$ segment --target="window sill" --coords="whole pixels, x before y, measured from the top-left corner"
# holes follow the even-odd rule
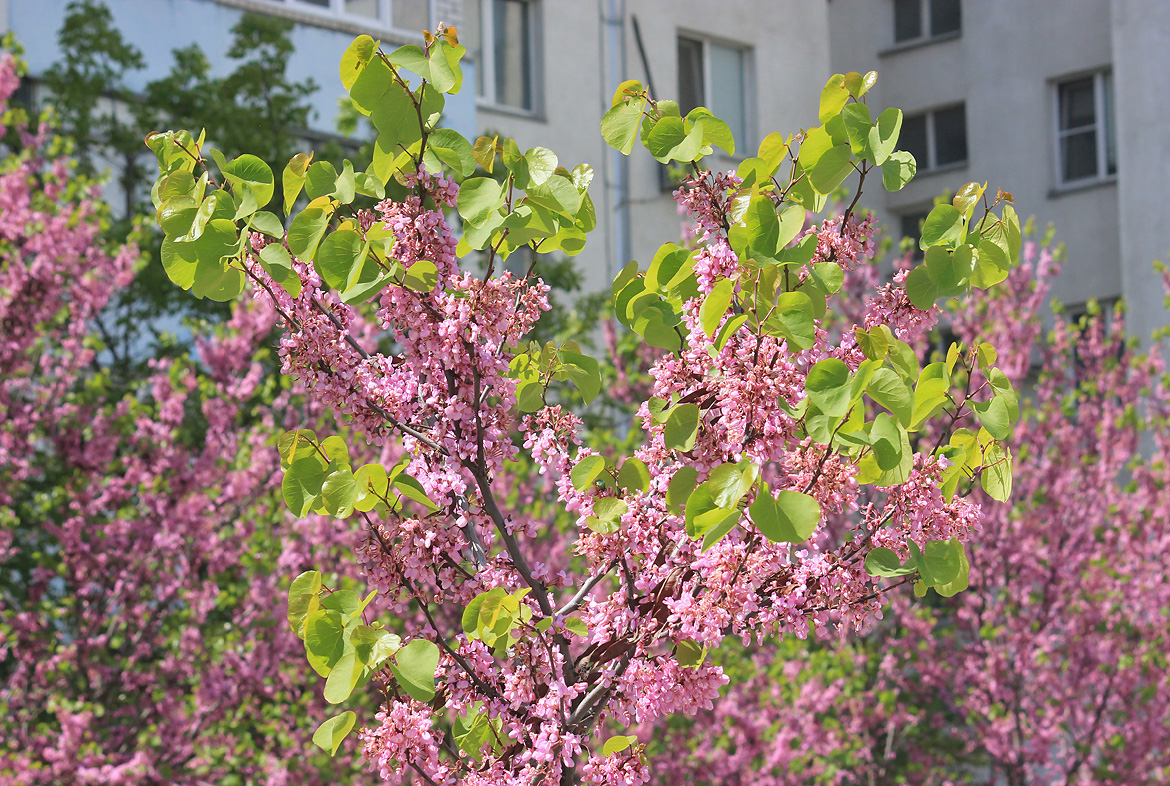
[[[962,161],[951,163],[933,168],[929,169],[918,169],[915,174],[915,178],[926,176],[931,176],[965,169],[969,167],[969,161]]]
[[[504,115],[530,120],[535,122],[546,123],[549,119],[541,112],[506,105],[498,104],[482,99],[477,99],[477,110],[488,113]]]
[[[355,35],[367,34],[385,41],[400,45],[418,43],[418,36],[381,25],[374,21],[368,22],[352,17],[345,17],[334,15],[328,12],[317,12],[295,8],[285,4],[268,0],[213,0],[218,4],[236,9],[289,19],[298,23]]]
[[[1099,178],[1091,180],[1080,181],[1058,186],[1050,190],[1047,195],[1047,199],[1053,199],[1071,194],[1107,186],[1117,185],[1117,175],[1115,174],[1103,178]]]
[[[936,44],[954,40],[961,38],[962,34],[961,30],[930,37],[918,38],[898,43],[891,47],[878,52],[878,57],[885,57],[898,54]]]

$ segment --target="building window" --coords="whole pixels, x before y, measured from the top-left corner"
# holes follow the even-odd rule
[[[960,0],[894,0],[894,39],[896,43],[923,40],[961,32]]]
[[[1057,99],[1057,149],[1059,178],[1061,185],[1072,185],[1103,179],[1116,174],[1116,150],[1113,125],[1113,103],[1111,75],[1104,71],[1061,82],[1056,85]]]
[[[679,84],[678,91],[679,107],[684,116],[696,107],[703,106],[728,123],[736,142],[737,148],[746,148],[751,142],[748,94],[750,50],[689,36],[680,36],[677,43]]]
[[[358,22],[415,33],[431,28],[431,17],[430,0],[267,0],[272,3],[292,9],[314,11]]]
[[[923,258],[924,252],[920,247],[920,242],[923,224],[930,213],[928,209],[911,213],[903,214],[900,218],[900,225],[902,238],[901,251],[911,251],[914,259],[919,260]]]
[[[968,158],[965,105],[958,105],[904,117],[900,136],[899,147],[911,153],[915,158],[919,173],[946,167],[964,164]]]
[[[485,103],[534,112],[537,108],[537,34],[539,23],[539,4],[533,0],[467,0],[465,7],[464,34],[460,37],[471,53],[477,67],[478,95]]]

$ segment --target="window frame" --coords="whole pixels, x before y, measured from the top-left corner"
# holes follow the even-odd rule
[[[713,45],[733,50],[739,54],[741,70],[741,96],[743,119],[743,134],[735,136],[736,151],[749,149],[758,143],[756,102],[750,100],[755,93],[754,47],[740,42],[728,40],[687,29],[680,28],[675,31],[676,73],[676,84],[677,92],[681,97],[680,70],[677,58],[678,39],[685,39],[702,44],[703,96],[699,106],[705,106],[718,116],[720,114],[711,108],[708,92],[712,83],[710,48]],[[738,153],[733,159],[743,159],[743,155]]]
[[[932,0],[918,0],[920,25],[918,35],[908,38],[898,39],[897,35],[896,12],[896,0],[891,3],[891,28],[894,48],[911,47],[936,41],[943,41],[961,37],[963,30],[963,5],[962,0],[955,0],[959,15],[959,25],[958,29],[936,34],[931,33],[933,25],[932,10]]]
[[[378,11],[378,18],[373,18],[357,14],[348,13],[345,8],[345,0],[327,0],[329,5],[323,6],[309,0],[265,0],[266,3],[292,11],[316,16],[321,18],[340,21],[373,30],[379,30],[417,37],[420,31],[396,26],[393,19],[393,0],[375,0]],[[428,7],[428,28],[435,23],[435,0],[424,0]]]
[[[916,160],[918,174],[930,174],[968,167],[970,163],[970,138],[968,132],[966,101],[959,101],[909,113],[905,116],[910,117],[924,116],[926,120],[925,125],[926,149],[929,160],[924,167],[924,162]],[[964,109],[964,142],[967,149],[965,159],[938,165],[937,139],[935,125],[935,113],[951,110],[960,107]]]
[[[543,48],[543,30],[542,3],[538,0],[517,0],[528,6],[529,24],[527,45],[529,62],[528,87],[531,103],[531,107],[523,107],[498,101],[495,92],[494,20],[493,5],[496,0],[466,0],[479,6],[480,41],[479,46],[480,58],[474,62],[478,73],[476,77],[476,104],[481,109],[530,118],[543,118],[544,113],[543,78],[544,69]],[[487,46],[489,41],[493,42],[492,49]],[[480,84],[485,92],[480,94]]]
[[[1110,66],[1068,74],[1050,80],[1050,91],[1052,106],[1053,156],[1055,191],[1073,190],[1116,181],[1117,177],[1116,154],[1113,173],[1108,172],[1110,137],[1116,134],[1115,121],[1108,114],[1107,90],[1111,90],[1112,72]],[[1091,126],[1082,126],[1072,129],[1061,129],[1061,89],[1068,84],[1091,77],[1093,81],[1093,99],[1094,121]],[[1064,179],[1063,141],[1068,136],[1085,133],[1089,131],[1096,132],[1096,174],[1070,180]]]

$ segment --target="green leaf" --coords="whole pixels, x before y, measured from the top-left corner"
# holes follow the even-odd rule
[[[565,627],[570,633],[583,638],[587,638],[589,634],[588,627],[585,622],[578,617],[572,616],[565,619]]]
[[[967,401],[980,423],[995,440],[1006,440],[1012,434],[1013,416],[1012,398],[997,395],[987,402]]]
[[[980,484],[984,491],[993,499],[1000,502],[1007,502],[1011,496],[1012,486],[1012,457],[1009,449],[1005,446],[998,442],[993,442],[986,449],[983,460],[983,469],[980,475]]]
[[[665,423],[664,438],[665,446],[669,449],[685,452],[689,451],[693,448],[697,438],[701,411],[697,405],[688,403],[676,405],[671,411]]]
[[[348,288],[351,276],[362,262],[364,254],[364,241],[358,232],[348,229],[340,229],[333,232],[320,244],[315,265],[317,271],[326,285],[340,292]]]
[[[457,208],[460,215],[465,221],[474,226],[484,224],[504,203],[504,193],[500,184],[490,178],[482,177],[469,179],[463,183],[460,189],[457,202]]]
[[[399,685],[413,698],[421,702],[429,702],[434,698],[435,692],[434,679],[440,656],[439,649],[434,643],[424,639],[414,639],[395,654],[395,663],[390,668]]]
[[[849,410],[851,396],[849,368],[844,362],[836,358],[825,358],[817,363],[809,370],[806,380],[806,393],[819,410],[831,417],[843,417]]]
[[[821,509],[818,501],[809,495],[793,490],[781,490],[775,499],[769,492],[762,492],[757,499],[748,509],[753,521],[762,534],[773,542],[785,542],[798,543],[806,541],[815,531],[821,519]]]
[[[899,191],[916,176],[916,162],[912,154],[907,151],[895,151],[881,164],[883,184],[887,191]]]
[[[734,285],[730,279],[721,279],[714,286],[701,305],[699,312],[700,324],[705,334],[709,336],[713,335],[731,303],[733,295]]]
[[[717,117],[704,107],[696,107],[688,113],[686,120],[696,126],[702,125],[702,144],[709,147],[717,146],[723,149],[729,155],[734,155],[735,147],[734,139],[729,125],[723,120]]]
[[[601,121],[601,132],[604,139],[610,146],[626,155],[632,152],[634,142],[638,135],[638,128],[642,118],[644,99],[639,98],[630,101],[615,105],[608,110]]]
[[[356,713],[352,711],[347,711],[339,715],[331,718],[322,723],[315,732],[312,739],[317,746],[334,756],[345,738],[354,727],[356,719]]]
[[[327,678],[323,694],[326,701],[332,704],[337,704],[345,701],[349,698],[360,679],[364,667],[357,659],[356,650],[351,644],[334,665],[331,669]]]
[[[598,455],[590,455],[580,460],[573,468],[570,474],[571,481],[576,491],[584,491],[592,486],[594,482],[605,468],[605,461],[603,457]]]
[[[625,501],[614,497],[602,497],[595,500],[593,508],[594,516],[603,523],[614,526],[614,532],[620,525],[621,516],[628,512],[628,506]]]
[[[665,500],[668,508],[676,510],[685,507],[688,499],[696,487],[697,472],[693,466],[685,465],[676,470],[668,486]]]
[[[286,166],[282,175],[282,186],[284,201],[284,212],[288,215],[297,199],[305,181],[308,168],[312,158],[312,154],[301,153],[294,156]]]
[[[345,89],[349,90],[353,85],[361,71],[376,55],[379,43],[367,35],[359,35],[349,46],[343,54],[340,61],[339,71],[340,79]]]
[[[885,165],[894,153],[897,142],[899,138],[903,120],[903,114],[901,110],[896,108],[888,108],[879,115],[877,120],[868,132],[868,145],[873,154],[873,160],[876,165],[883,167],[883,179],[885,179]],[[898,190],[901,186],[892,189],[887,183],[886,190]],[[913,159],[908,152],[909,163],[913,164]],[[912,170],[909,177],[913,177],[914,172]]]
[[[935,584],[934,588],[937,593],[944,597],[951,597],[960,592],[967,589],[969,585],[970,567],[969,562],[962,544],[959,544],[959,569],[955,578],[948,582]]]
[[[438,275],[437,268],[434,262],[424,259],[414,261],[405,271],[401,279],[402,286],[413,291],[426,292],[433,291],[438,282]]]
[[[685,639],[676,643],[675,648],[675,657],[680,666],[686,668],[691,667],[696,668],[704,662],[707,652],[705,647],[689,639]]]
[[[919,556],[917,545],[911,540],[909,544],[912,552],[915,556],[923,582],[930,586],[950,583],[958,576],[961,562],[962,545],[959,540],[933,540],[928,542]]]
[[[472,145],[464,137],[454,130],[445,128],[437,128],[429,135],[427,141],[428,150],[432,151],[440,161],[448,166],[462,179],[471,176],[476,171],[476,162]]]
[[[849,98],[849,91],[845,85],[845,77],[841,74],[835,74],[829,78],[821,92],[819,108],[819,122],[826,123],[841,113]]]
[[[330,515],[343,520],[352,514],[356,502],[358,489],[352,472],[347,468],[343,467],[332,472],[327,475],[322,485],[321,495],[324,506]]]
[[[964,225],[963,215],[954,206],[947,204],[942,204],[934,207],[928,215],[923,225],[920,241],[920,248],[927,249],[935,245],[944,244],[954,247],[960,243]]]
[[[298,575],[291,584],[288,595],[288,604],[287,619],[294,633],[303,640],[305,636],[305,619],[309,610],[310,600],[319,595],[321,588],[321,575],[319,571],[311,570]]]
[[[912,560],[903,565],[895,552],[889,548],[878,547],[871,550],[867,555],[864,562],[865,571],[871,576],[887,578],[899,577],[915,573],[917,569]]]
[[[320,609],[315,613],[311,614],[306,618],[305,635],[306,656],[311,667],[322,677],[328,677],[330,671],[343,655],[346,649],[345,628],[341,613],[334,610]]]
[[[904,431],[897,422],[886,413],[879,413],[873,422],[870,431],[870,438],[874,457],[880,470],[887,472],[892,471],[902,465],[906,458],[903,442]]]
[[[292,462],[286,471],[282,483],[282,496],[293,514],[299,518],[307,515],[314,505],[320,492],[326,475],[325,468],[317,457],[309,456]]]
[[[562,364],[562,370],[566,372],[580,392],[585,403],[589,403],[599,394],[601,387],[600,367],[597,360],[584,354],[566,351],[562,349],[558,351],[558,357]]]
[[[904,427],[909,426],[912,419],[914,398],[912,384],[889,368],[883,367],[877,370],[866,388],[866,393],[877,403],[884,407],[892,413]]]
[[[313,259],[318,245],[326,230],[329,219],[329,213],[322,207],[309,207],[295,217],[288,231],[288,245],[290,253],[301,260],[309,261]]]
[[[637,744],[637,737],[620,735],[608,738],[602,747],[602,756],[609,756],[627,749]]]
[[[649,471],[645,463],[635,457],[629,457],[623,463],[617,478],[618,486],[631,493],[644,492],[649,489],[650,477]]]
[[[257,156],[249,154],[244,154],[228,162],[222,173],[226,179],[235,186],[250,189],[255,197],[256,201],[259,206],[267,205],[272,198],[274,190],[274,176],[269,166]]]
[[[284,237],[284,227],[279,218],[273,213],[266,211],[260,211],[251,216],[249,223],[253,229],[273,238],[280,239]]]
[[[838,187],[853,169],[852,152],[848,144],[836,145],[824,152],[808,170],[808,179],[815,190],[821,194],[829,194]]]

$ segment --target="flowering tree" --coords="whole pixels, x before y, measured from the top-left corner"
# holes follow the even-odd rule
[[[1050,250],[1028,242],[1023,263],[1002,286],[974,298],[973,307],[954,312],[951,327],[966,342],[985,335],[1004,349],[996,362],[1014,384],[1032,388],[1010,443],[1016,457],[1013,505],[988,507],[971,561],[971,589],[940,604],[895,595],[884,620],[865,637],[825,637],[802,648],[789,642],[726,659],[730,673],[742,675],[717,707],[694,721],[707,732],[696,735],[688,722],[655,729],[652,755],[659,769],[677,782],[775,784],[822,783],[1003,783],[1022,786],[1101,783],[1164,784],[1170,740],[1166,614],[1170,604],[1165,522],[1167,401],[1160,342],[1146,355],[1127,339],[1119,312],[1109,324],[1098,309],[1074,324],[1061,319],[1047,336],[1042,329],[1050,281],[1060,271]]]
[[[96,318],[134,275],[141,259],[135,246],[113,247],[102,240],[109,210],[97,199],[97,185],[78,176],[73,163],[52,154],[66,145],[45,125],[30,130],[20,110],[6,107],[18,83],[19,62],[10,54],[0,59],[0,134],[10,152],[0,168],[0,589],[0,781],[17,784],[251,782],[266,777],[278,784],[293,769],[299,782],[316,782],[316,764],[286,755],[305,746],[309,735],[286,718],[319,711],[320,701],[300,689],[303,677],[290,666],[302,645],[284,626],[282,573],[301,570],[354,542],[348,528],[322,516],[295,521],[279,505],[279,461],[271,448],[274,433],[317,417],[290,386],[274,383],[272,352],[262,346],[278,315],[263,302],[239,305],[225,329],[198,341],[198,360],[157,360],[145,375],[127,380],[114,371]]]
[[[631,263],[613,284],[618,319],[664,353],[653,369],[653,395],[639,410],[643,441],[624,461],[575,444],[580,420],[569,403],[599,395],[599,364],[574,344],[524,344],[547,302],[535,269],[541,252],[577,253],[595,223],[587,165],[565,169],[547,148],[521,151],[508,139],[466,140],[437,124],[446,94],[460,90],[462,47],[450,28],[385,54],[369,36],[358,37],[341,62],[341,81],[378,133],[373,163],[365,172],[294,156],[281,177],[285,210],[309,199],[288,225],[261,208],[273,197],[273,172],[253,155],[228,159],[186,131],[150,136],[162,172],[154,190],[168,275],[196,296],[228,301],[247,288],[280,314],[282,369],[349,423],[354,440],[293,430],[280,439],[284,499],[295,515],[356,516],[369,534],[357,553],[374,591],[366,595],[330,586],[321,571],[305,571],[290,586],[288,617],[331,704],[344,703],[367,681],[380,693],[380,711],[361,731],[362,750],[387,781],[492,783],[643,783],[651,776],[638,739],[615,729],[711,707],[727,677],[706,655],[725,639],[873,624],[890,589],[913,581],[917,593],[955,594],[968,584],[965,542],[980,523],[980,507],[966,494],[973,483],[1003,500],[1011,481],[1007,439],[1018,407],[1012,387],[985,343],[923,368],[906,340],[934,318],[933,300],[1003,281],[1019,253],[1019,225],[1009,201],[972,183],[932,213],[923,232],[926,262],[877,295],[861,322],[838,333],[821,325],[846,269],[864,262],[872,226],[847,211],[806,230],[806,217],[856,171],[856,202],[868,176],[899,189],[914,173],[913,157],[896,148],[902,113],[890,108],[874,118],[864,100],[875,75],[835,75],[823,89],[819,126],[787,138],[773,133],[733,176],[711,173],[697,164],[716,146],[735,151],[727,125],[701,107],[682,117],[675,103],[651,98],[637,81],[622,84],[601,127],[608,142],[628,154],[639,139],[655,158],[693,168],[678,196],[696,224],[697,251],[666,243],[644,273]],[[550,479],[557,505],[577,517],[567,537],[548,525],[553,516],[506,493],[523,453]],[[334,753],[357,719],[349,710],[322,723],[314,740]],[[534,264],[524,276],[496,272],[496,264],[524,245],[532,248]],[[398,461],[354,462],[370,445],[402,453]],[[385,333],[377,337],[355,327],[368,308]],[[485,275],[463,272],[459,259],[481,255]],[[982,424],[978,432],[952,428],[969,411]],[[447,219],[449,207],[463,220],[459,238]]]

